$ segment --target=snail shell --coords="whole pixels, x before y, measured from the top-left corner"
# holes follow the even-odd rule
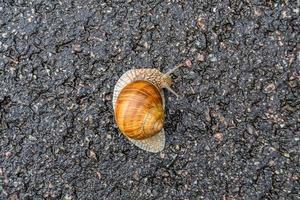
[[[116,123],[123,134],[135,145],[144,150],[152,152],[158,152],[164,149],[165,143],[165,135],[163,127],[165,116],[164,112],[165,104],[164,95],[162,89],[171,85],[172,81],[170,77],[156,69],[134,69],[128,71],[120,77],[115,86],[112,100]]]
[[[162,103],[162,99],[160,93],[156,87],[151,83],[147,81],[140,80],[127,84],[123,89],[118,96],[116,103],[116,112],[115,110],[116,121],[119,126],[120,130],[124,133],[130,138],[137,140],[145,139],[151,137],[156,134],[162,129],[164,121],[164,111]]]

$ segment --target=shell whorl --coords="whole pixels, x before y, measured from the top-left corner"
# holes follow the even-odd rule
[[[123,134],[132,139],[141,140],[152,137],[158,133],[162,130],[165,116],[164,115],[164,111],[162,98],[158,89],[151,83],[147,81],[138,80],[130,83],[124,87],[117,97],[115,111],[115,118],[118,126]]]
[[[164,96],[162,89],[164,87],[165,81],[165,75],[158,70],[156,69],[149,69],[146,68],[142,69],[133,69],[128,71],[121,76],[117,82],[114,88],[112,103],[113,103],[113,108],[115,111],[116,100],[119,94],[124,87],[130,83],[135,81],[140,80],[148,81],[155,85],[161,94],[161,96],[163,100],[163,106],[165,105],[165,101]]]

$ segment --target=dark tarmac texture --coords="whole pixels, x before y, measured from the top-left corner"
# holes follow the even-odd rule
[[[299,199],[300,105],[300,32],[299,1],[227,1],[100,1],[51,1],[1,0],[0,6],[0,199],[66,199],[182,199],[186,200],[203,199]],[[120,133],[114,122],[111,100],[114,84],[123,73],[132,68],[155,67],[165,71],[189,58],[194,65],[189,69],[183,68],[175,72],[173,89],[183,97],[178,98],[166,91],[167,102],[165,127],[167,140],[165,150],[158,154],[148,153],[130,144]]]

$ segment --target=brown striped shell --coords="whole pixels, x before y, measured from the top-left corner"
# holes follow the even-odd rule
[[[170,76],[162,73],[156,69],[134,69],[128,71],[119,78],[114,88],[113,97],[112,101],[116,123],[123,134],[135,145],[144,150],[152,152],[158,152],[164,149],[165,143],[165,135],[163,125],[165,117],[164,114],[165,101],[162,89],[166,86],[170,86],[172,83]]]
[[[128,137],[132,139],[138,140],[142,140],[153,136],[160,132],[163,127],[164,121],[164,111],[162,98],[158,89],[153,84],[148,81],[140,80],[131,83],[125,86],[119,94],[116,101],[115,116],[116,122],[122,133]]]

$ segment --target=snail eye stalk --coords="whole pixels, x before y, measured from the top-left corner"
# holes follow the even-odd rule
[[[166,86],[165,88],[171,92],[172,93],[178,98],[180,97],[175,91],[170,88],[171,87]]]
[[[188,60],[184,61],[184,62],[177,65],[167,72],[166,75],[169,75],[178,69],[178,68],[186,66],[187,67],[191,67],[192,65],[192,64],[191,60]]]
[[[180,64],[179,64],[174,67],[166,73],[166,75],[170,75],[171,74],[179,68],[185,65],[182,63]]]

